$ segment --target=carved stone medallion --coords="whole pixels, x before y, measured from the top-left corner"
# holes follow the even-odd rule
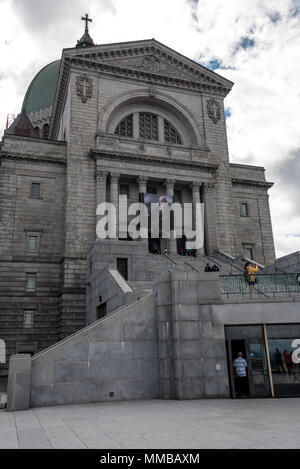
[[[150,55],[145,57],[142,63],[141,68],[151,72],[158,72],[160,68],[160,60],[156,57],[154,55]]]
[[[76,90],[77,94],[81,99],[83,103],[87,103],[88,99],[92,97],[93,89],[93,81],[91,78],[84,74],[77,77],[76,82]]]
[[[209,118],[216,124],[221,118],[221,111],[220,104],[214,99],[210,99],[207,103],[207,110]]]

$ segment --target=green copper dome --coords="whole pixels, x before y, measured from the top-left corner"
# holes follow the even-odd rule
[[[30,85],[26,93],[23,104],[23,108],[27,114],[30,114],[52,106],[54,101],[60,65],[60,59],[51,63],[46,66],[35,76]]]

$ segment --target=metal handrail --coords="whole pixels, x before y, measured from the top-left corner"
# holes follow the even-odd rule
[[[281,293],[289,293],[289,297],[291,293],[300,293],[300,284],[298,274],[294,273],[288,273],[284,274],[256,274],[255,277],[258,281],[259,288],[257,285],[253,285],[253,290],[262,295],[268,298],[270,297],[265,293],[270,293],[274,295]],[[240,275],[220,275],[222,282],[222,292],[228,296],[234,294],[243,294],[250,292],[250,288],[247,277]]]
[[[185,264],[194,270],[198,273],[201,273],[200,270],[196,269],[195,267],[188,263],[189,262],[184,261],[184,265]]]
[[[166,254],[164,253],[163,255],[173,263],[176,265],[178,264],[170,257]]]

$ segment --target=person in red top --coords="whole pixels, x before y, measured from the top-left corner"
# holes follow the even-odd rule
[[[286,350],[284,350],[284,359],[286,366],[288,372],[291,373],[292,373],[292,362],[290,353]]]

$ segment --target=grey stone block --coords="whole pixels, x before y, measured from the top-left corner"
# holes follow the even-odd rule
[[[30,403],[30,407],[40,407],[44,406],[51,405],[50,403],[52,402],[51,398],[52,390],[52,384],[46,385],[38,385],[32,384],[31,387]]]
[[[98,366],[98,370],[99,382],[102,382],[104,380],[113,380],[130,379],[134,379],[139,378],[139,368],[138,363],[134,360],[130,360],[126,361],[106,362],[101,362],[97,364]]]
[[[138,323],[140,324],[132,323],[128,323],[124,324],[123,329],[124,333],[123,331],[124,340],[154,340],[156,337],[156,324],[146,322],[142,323]]]
[[[131,399],[129,400],[142,399],[158,399],[160,396],[160,385],[159,380],[140,380],[136,381],[119,381],[120,391],[120,400],[126,400]]]
[[[200,399],[203,397],[204,393],[204,384],[202,379],[182,379],[179,381],[175,380],[176,398],[179,399],[183,400],[196,399]]]
[[[187,360],[182,360],[183,370],[183,374],[184,378],[197,378],[201,379],[203,375],[203,360],[201,359],[193,360],[195,359],[191,359]]]
[[[185,320],[196,321],[200,319],[199,308],[198,302],[195,304],[188,304],[190,305],[182,304],[175,304],[173,307],[173,320]]]
[[[165,359],[167,360],[159,360],[159,364],[160,374],[161,379],[169,380],[173,378],[174,372],[174,364],[173,360],[169,359]]]
[[[132,359],[143,359],[154,358],[158,358],[158,347],[157,342],[151,341],[141,341],[139,342],[132,342],[132,346],[131,355]]]
[[[53,361],[50,359],[46,360],[41,358],[41,359],[34,360],[32,361],[32,365],[31,378],[32,386],[40,385],[44,385],[51,384],[53,381]]]
[[[223,340],[215,339],[216,340],[203,338],[201,342],[202,353],[204,358],[219,358],[224,359],[225,356],[226,358],[226,351],[225,344]]]
[[[31,371],[31,364],[32,360],[30,355],[21,354],[19,355],[12,355],[10,359],[9,366],[9,371],[7,391],[7,411],[17,411],[29,409],[30,399]]]
[[[90,383],[79,383],[74,386],[74,403],[104,402],[115,401],[119,401],[119,388],[118,381],[104,381],[106,382]]]
[[[90,356],[92,361],[123,360],[127,358],[130,354],[131,350],[131,342],[118,342],[116,341],[106,342],[90,342]]]
[[[158,360],[143,360],[139,362],[140,370],[140,375],[141,379],[150,379],[154,378],[159,379],[160,376],[159,371],[159,365]]]
[[[174,356],[177,358],[201,358],[202,356],[202,348],[200,340],[190,340],[188,341],[178,341],[174,342]]]
[[[96,382],[96,373],[94,369],[90,367],[88,363],[64,363],[57,363],[54,365],[53,376],[53,383],[65,383],[88,382],[86,381],[92,382]]]
[[[185,340],[192,339],[200,339],[201,335],[201,323],[198,321],[189,321],[191,322],[186,321],[182,321],[181,324],[181,338]]]
[[[80,341],[74,343],[66,344],[66,347],[59,351],[58,356],[58,360],[61,361],[67,362],[68,361],[74,362],[75,361],[88,361],[89,357],[89,344],[87,338],[86,340]],[[56,360],[56,358],[55,353],[53,359]]]

